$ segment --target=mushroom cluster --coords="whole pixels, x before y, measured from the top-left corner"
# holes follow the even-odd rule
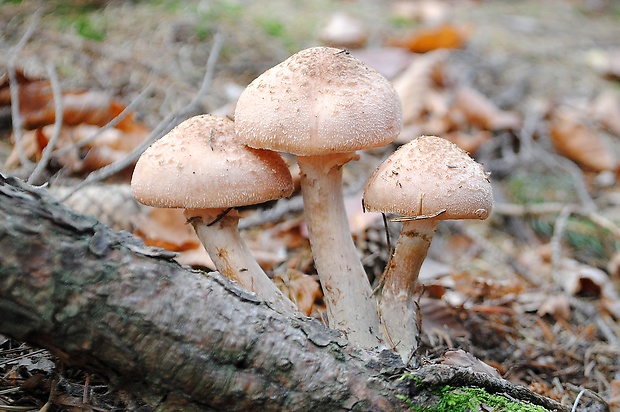
[[[418,331],[415,295],[417,276],[439,221],[443,219],[484,219],[489,215],[493,201],[490,183],[482,167],[455,145],[439,137],[423,136],[398,149],[372,174],[365,189],[364,205],[367,210],[402,215],[403,230],[385,271],[381,299],[378,305],[350,232],[342,194],[342,166],[358,157],[356,151],[387,145],[396,139],[402,127],[402,111],[398,96],[388,81],[344,50],[327,47],[315,47],[303,50],[257,77],[244,91],[237,102],[234,121],[209,115],[197,116],[186,120],[146,150],[137,163],[132,180],[132,190],[137,200],[150,206],[182,208],[219,271],[285,313],[298,313],[295,305],[283,295],[255,261],[237,231],[239,215],[234,208],[289,196],[294,188],[289,170],[277,151],[295,154],[299,166],[305,218],[316,268],[325,297],[329,326],[345,333],[350,341],[366,348],[391,346],[406,360],[416,351]]]

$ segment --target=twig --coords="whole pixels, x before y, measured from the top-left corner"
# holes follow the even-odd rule
[[[569,299],[571,306],[575,307],[585,314],[587,318],[593,321],[607,341],[611,346],[617,348],[620,344],[620,340],[591,303],[584,301],[575,297],[569,296]]]
[[[27,158],[23,149],[23,134],[22,127],[23,123],[20,110],[19,86],[16,74],[16,60],[18,55],[29,40],[40,20],[40,10],[33,15],[33,20],[22,37],[10,53],[8,60],[7,66],[9,81],[11,101],[11,106],[12,126],[14,134],[15,144],[20,162],[24,166],[31,168],[35,165]]]
[[[560,213],[565,209],[569,209],[570,213],[579,215],[588,219],[593,223],[609,231],[616,237],[620,239],[620,228],[614,222],[603,216],[599,212],[587,209],[582,206],[575,204],[549,203],[523,204],[498,203],[494,206],[493,213],[508,216],[522,217],[523,216],[534,216],[548,214],[556,214]]]
[[[59,138],[62,128],[64,115],[63,98],[60,83],[58,79],[57,73],[53,65],[49,64],[47,69],[51,84],[53,96],[54,104],[55,117],[53,133],[42,153],[42,157],[26,182],[30,184],[39,184],[39,181],[43,172],[49,163],[56,144]]]
[[[541,280],[528,269],[517,261],[517,259],[490,242],[482,236],[470,229],[460,221],[449,221],[444,221],[444,223],[473,240],[476,245],[483,250],[493,255],[498,259],[512,267],[516,274],[530,284],[536,286],[541,286]]]
[[[239,230],[243,230],[262,225],[266,223],[274,222],[279,220],[286,215],[290,213],[300,213],[303,209],[303,200],[300,195],[291,198],[278,200],[272,208],[254,214],[246,218],[241,219],[238,225]]]
[[[79,141],[65,147],[60,148],[56,151],[57,155],[62,155],[76,148],[81,148],[93,141],[107,130],[114,127],[128,116],[144,97],[152,91],[153,86],[149,85],[134,99],[116,116],[93,134]]]
[[[561,241],[564,235],[568,219],[572,213],[572,208],[566,205],[562,210],[557,218],[556,217],[553,234],[550,240],[551,250],[552,274],[554,282],[556,286],[561,285],[561,278],[560,269],[562,253]]]
[[[198,104],[199,100],[209,91],[211,85],[215,67],[223,42],[223,36],[218,32],[214,37],[214,42],[206,66],[206,70],[201,87],[196,95],[187,105],[165,117],[155,128],[145,140],[130,153],[123,158],[91,173],[68,194],[61,201],[65,200],[84,187],[88,185],[105,179],[125,169],[137,160],[144,151],[155,141],[165,134],[181,121],[182,118],[193,111]]]

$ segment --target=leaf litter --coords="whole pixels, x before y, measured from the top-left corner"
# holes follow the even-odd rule
[[[363,154],[360,161],[345,170],[345,189],[352,232],[370,278],[377,285],[390,254],[382,216],[363,213],[359,200],[364,180],[390,151],[422,134],[433,134],[448,138],[475,156],[492,174],[498,208],[487,222],[443,222],[422,269],[420,295],[423,327],[420,355],[442,357],[460,366],[478,365],[476,358],[496,369],[503,377],[570,406],[584,390],[585,402],[596,402],[595,392],[617,410],[620,406],[620,284],[618,158],[620,99],[617,81],[618,30],[613,3],[601,12],[590,2],[552,1],[552,5],[430,0],[421,2],[393,1],[377,21],[374,7],[337,10],[353,18],[358,39],[347,39],[351,52],[391,79],[402,100],[405,123],[397,144]],[[0,138],[3,172],[27,178],[54,134],[56,104],[43,68],[49,62],[67,65],[61,73],[63,113],[62,128],[53,155],[45,169],[50,191],[80,212],[94,215],[111,226],[137,234],[150,244],[177,252],[182,263],[207,270],[214,268],[180,213],[143,208],[127,194],[128,173],[122,173],[67,197],[69,188],[93,172],[121,158],[142,142],[166,112],[179,107],[197,90],[215,30],[229,34],[229,50],[220,58],[215,88],[200,100],[201,111],[229,113],[239,90],[254,77],[299,49],[317,43],[320,33],[283,18],[280,26],[252,17],[260,11],[252,8],[241,16],[214,5],[201,17],[218,16],[212,27],[202,27],[185,8],[164,16],[163,10],[137,3],[130,14],[119,19],[120,5],[103,6],[92,3],[107,19],[107,28],[89,39],[82,18],[79,30],[59,32],[54,11],[47,10],[35,28],[37,34],[16,55],[22,125],[23,163],[10,130],[10,113],[1,112],[4,135]],[[111,393],[101,378],[79,371],[65,370],[50,354],[4,337],[0,342],[1,400],[5,405],[44,408],[50,403],[60,410],[149,410],[127,394]],[[281,212],[247,228],[242,234],[264,268],[304,312],[322,319],[324,309],[299,204],[294,199],[279,202]],[[5,33],[3,49],[11,51],[29,25],[28,15],[39,6],[27,1],[3,7]],[[304,9],[317,25],[326,28],[338,7]],[[6,75],[0,86],[0,103],[5,109],[12,103]],[[267,214],[271,204],[242,211],[248,219]],[[392,221],[387,230],[395,240],[400,226]],[[166,18],[167,30],[155,32],[155,22]],[[111,208],[96,202],[100,198],[118,199]],[[328,42],[337,44],[339,34],[331,29]],[[10,67],[11,60],[2,58],[2,72]],[[129,35],[136,39],[133,45],[124,40]],[[155,84],[148,96],[139,94]],[[286,11],[293,17],[303,10]]]

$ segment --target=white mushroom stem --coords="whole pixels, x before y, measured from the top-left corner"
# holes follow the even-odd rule
[[[298,156],[305,217],[316,267],[325,297],[329,326],[346,333],[350,341],[365,347],[376,347],[384,342],[382,329],[380,325],[376,304],[368,278],[361,263],[350,232],[342,194],[342,165],[358,157],[353,153],[339,155],[315,156]]]
[[[385,270],[381,299],[379,305],[380,318],[385,328],[390,342],[405,361],[409,359],[418,346],[419,325],[419,316],[416,298],[417,281],[422,264],[426,256],[440,220],[428,219],[423,220],[407,220],[403,222],[403,226],[393,254]]]
[[[223,275],[235,281],[261,298],[270,303],[277,309],[285,313],[293,314],[298,313],[298,309],[277,287],[258,264],[238,232],[239,213],[234,208],[226,213],[226,209],[212,209],[198,210],[186,209],[185,216],[193,226],[200,240],[210,256],[219,272]]]

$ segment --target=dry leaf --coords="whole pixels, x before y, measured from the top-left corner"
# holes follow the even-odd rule
[[[599,297],[604,306],[616,319],[620,319],[620,296],[616,290],[609,276],[603,271],[597,268],[586,265],[571,259],[565,258],[560,262],[561,280],[563,289],[568,293],[572,295],[591,296]]]
[[[289,268],[284,275],[276,275],[274,281],[280,290],[292,301],[296,303],[301,312],[309,316],[313,310],[315,301],[322,299],[322,293],[319,284],[316,279],[299,271]]]
[[[521,128],[521,117],[515,112],[501,110],[485,96],[476,90],[468,87],[461,87],[457,90],[452,110],[452,114],[456,128],[462,128],[461,120],[465,120],[469,124],[474,125],[483,129],[492,131],[501,130],[515,130]],[[459,117],[459,112],[463,117]]]
[[[591,116],[606,130],[610,133],[620,138],[620,95],[612,90],[606,90],[600,94],[592,103],[590,109]]]
[[[565,295],[558,295],[554,296],[546,296],[544,300],[538,309],[537,314],[542,317],[546,315],[549,315],[556,319],[562,319],[566,320],[570,318],[571,310],[570,303],[568,299]]]
[[[473,371],[487,374],[498,379],[502,378],[498,371],[496,369],[480,360],[471,354],[460,349],[456,350],[448,350],[443,354],[441,363],[447,365],[466,368],[473,370]]]
[[[445,62],[447,55],[445,51],[439,51],[416,57],[410,64],[408,68],[394,81],[394,87],[402,103],[403,119],[404,126],[414,124],[424,117],[426,111],[426,104],[429,103],[425,99],[426,94],[437,85],[435,77],[435,71]]]
[[[465,132],[458,130],[441,135],[446,139],[454,143],[462,149],[471,154],[475,153],[481,145],[488,141],[492,138],[491,132],[484,130],[476,130],[469,132]]]
[[[610,385],[610,395],[608,401],[608,403],[612,411],[616,411],[620,410],[620,380],[614,378]]]
[[[192,226],[188,224],[182,209],[162,208],[157,208],[145,207],[148,213],[143,213],[135,216],[132,220],[134,230],[133,234],[143,239],[146,245],[162,248],[180,253],[175,259],[181,264],[199,268],[206,268],[209,270],[215,270],[215,266],[200,242]]]
[[[147,245],[166,249],[179,252],[196,248],[201,245],[191,225],[188,224],[182,209],[153,208],[149,208],[149,213],[138,215],[134,220],[134,234],[142,238]]]
[[[52,157],[52,163],[71,173],[87,173],[108,165],[115,161],[125,157],[148,136],[148,131],[136,128],[132,131],[125,131],[115,128],[106,129],[100,132],[100,127],[83,124],[73,127],[63,127],[56,143]],[[40,160],[42,152],[47,145],[53,133],[54,125],[48,125],[42,128],[31,131],[27,131],[22,134],[22,145],[25,155],[30,159],[36,161]],[[10,170],[16,168],[20,165],[16,147],[14,147],[5,164],[6,168]],[[98,136],[88,144],[79,147],[75,144],[99,132]]]
[[[125,109],[125,105],[115,99],[108,93],[104,91],[82,90],[62,91],[63,119],[63,124],[73,126],[81,124],[87,124],[99,126],[104,126]],[[37,129],[55,123],[55,107],[51,84],[48,80],[27,77],[19,70],[16,74],[19,91],[19,104],[24,128],[28,130]],[[134,120],[132,113],[122,120],[114,127],[124,131],[147,130],[144,126]],[[0,105],[11,105],[10,86],[8,76],[4,76],[0,81]]]
[[[422,297],[419,302],[420,309],[422,316],[422,331],[427,334],[437,334],[448,333],[451,340],[456,337],[469,336],[469,332],[465,328],[459,320],[453,309],[445,300]]]
[[[549,123],[549,129],[552,142],[558,152],[588,169],[598,172],[608,170],[615,170],[618,166],[618,157],[608,143],[604,141],[602,136],[585,122],[578,110],[565,107],[559,107],[551,113],[551,117]]]
[[[456,26],[448,23],[439,26],[422,28],[404,37],[392,40],[390,46],[402,47],[416,53],[425,53],[439,49],[454,49],[463,47],[467,42],[469,33],[465,28]]]

